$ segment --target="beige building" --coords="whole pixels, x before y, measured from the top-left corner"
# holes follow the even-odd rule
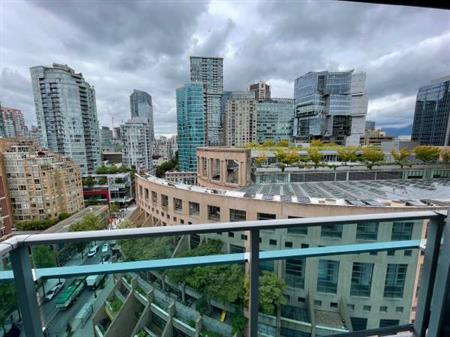
[[[251,91],[255,92],[255,99],[259,102],[266,100],[270,100],[271,98],[271,91],[270,86],[266,83],[262,81],[258,81],[260,82],[252,84],[249,87],[249,91]]]
[[[253,184],[240,173],[249,152],[230,149],[210,149],[200,148],[197,154],[200,161],[198,177],[198,186],[177,185],[151,176],[136,176],[137,205],[144,212],[148,222],[155,226],[278,219],[323,216],[381,213],[446,208],[450,203],[450,189],[449,178],[426,179],[387,179],[382,181],[276,182],[276,178],[268,183]],[[281,309],[281,328],[319,335],[408,323],[414,310],[416,282],[421,258],[417,249],[407,249],[394,251],[304,259],[291,258],[263,263],[262,269],[274,272],[287,283],[285,294],[287,302]],[[260,250],[275,250],[295,248],[307,248],[347,244],[422,239],[424,231],[424,223],[420,221],[391,221],[387,222],[336,225],[261,231]],[[208,238],[219,239],[224,242],[225,250],[232,253],[245,251],[248,241],[248,232],[235,232],[208,234]],[[276,319],[268,318],[260,322],[270,332],[276,323]],[[228,181],[230,174],[227,169],[230,160],[235,163],[231,176],[235,179],[233,185]],[[190,245],[196,245],[204,237],[196,235],[190,235]],[[366,202],[355,202],[373,194],[379,195],[379,199]],[[246,181],[248,185],[238,186]],[[349,194],[354,200],[347,200]]]
[[[32,141],[19,140],[5,149],[1,154],[3,162],[13,214],[14,221],[37,220],[56,218],[62,213],[75,213],[84,207],[83,193],[79,166],[72,161],[60,155],[39,149]]]
[[[225,142],[227,146],[242,146],[248,143],[255,142],[256,140],[256,132],[257,128],[256,119],[256,102],[254,92],[231,92],[226,100],[225,107]]]

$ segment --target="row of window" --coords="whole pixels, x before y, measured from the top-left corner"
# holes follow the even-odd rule
[[[414,222],[394,222],[392,228],[391,240],[395,241],[404,240],[410,240],[412,237]],[[375,222],[357,224],[356,237],[357,240],[378,240],[379,223]],[[323,225],[321,228],[321,236],[331,238],[342,238],[343,229],[343,225]],[[209,221],[221,221],[221,211],[219,206],[207,205],[207,217]],[[246,221],[246,210],[230,209],[229,214],[230,222],[237,221]],[[188,201],[189,212],[189,216],[200,216],[200,204],[196,202]],[[183,203],[182,199],[173,197],[173,203],[174,211],[178,213],[183,212]],[[298,228],[288,228],[288,234],[295,234],[308,235],[308,227]],[[257,220],[269,220],[276,219],[276,215],[267,213],[257,213]],[[169,204],[169,200],[167,195],[161,194],[161,208],[167,211]],[[157,204],[157,193],[152,190],[152,202]],[[145,198],[149,199],[149,191],[145,188]],[[296,218],[294,215],[287,218]]]
[[[370,297],[371,293],[374,263],[367,263],[353,262],[351,282],[350,295],[353,296]],[[402,298],[406,279],[407,268],[407,264],[388,264],[387,267],[383,296],[387,298]],[[324,260],[320,259],[319,263],[317,285],[317,291],[320,292],[336,294],[338,286],[339,270],[340,261]],[[286,258],[285,277],[285,281],[288,286],[299,288],[304,288],[305,271],[304,264],[305,259],[297,258]],[[266,265],[263,269],[267,269]]]

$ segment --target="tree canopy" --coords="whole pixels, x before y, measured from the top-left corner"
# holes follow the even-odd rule
[[[412,153],[412,152],[404,148],[400,148],[399,152],[394,149],[391,150],[391,154],[396,162],[402,167],[403,167],[407,159]]]
[[[8,318],[11,313],[17,308],[16,295],[16,288],[12,282],[0,282],[0,326],[4,326],[5,322]]]
[[[440,151],[439,148],[432,146],[418,146],[414,148],[414,152],[416,156],[416,159],[420,160],[425,163],[437,161],[440,155]]]
[[[44,230],[67,218],[71,216],[71,214],[69,213],[63,212],[56,218],[41,220],[30,220],[17,222],[15,226],[16,230],[23,231],[31,231]]]
[[[73,232],[82,231],[98,230],[102,230],[107,228],[107,224],[106,221],[101,221],[98,217],[91,213],[89,213],[83,217],[82,221],[75,223],[70,226],[69,231]]]
[[[357,160],[357,148],[355,147],[338,147],[337,150],[338,155],[341,161],[346,162],[353,162]]]
[[[123,166],[110,165],[112,166],[102,166],[96,169],[96,173],[99,174],[110,174],[123,173],[132,172],[133,170],[134,169],[121,165]]]
[[[279,162],[286,165],[291,165],[299,161],[300,160],[299,156],[298,151],[292,150],[288,150],[288,151],[280,149],[276,151],[276,157],[278,161]]]
[[[308,152],[309,160],[313,162],[315,167],[317,168],[319,165],[322,159],[322,155],[317,147],[310,147],[309,149],[308,147]]]
[[[372,147],[363,147],[362,150],[362,155],[363,159],[367,162],[367,166],[368,166],[370,170],[374,164],[378,162],[380,162],[384,160],[384,153],[379,149]]]
[[[441,150],[441,157],[443,162],[448,164],[449,162],[450,164],[450,150],[443,150],[445,149]]]
[[[48,246],[38,245],[40,246],[33,246],[32,251],[32,259],[35,267],[38,268],[44,268],[53,267],[57,265],[57,255],[56,251],[55,251]]]
[[[156,176],[162,178],[163,178],[166,172],[169,171],[176,170],[178,167],[178,162],[177,158],[173,158],[173,159],[164,162],[156,167]]]

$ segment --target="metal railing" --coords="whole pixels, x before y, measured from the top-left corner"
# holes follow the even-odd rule
[[[249,336],[254,337],[258,336],[259,288],[258,283],[261,260],[274,260],[295,257],[303,258],[419,248],[424,250],[424,262],[415,323],[394,327],[350,332],[341,336],[368,336],[405,331],[412,331],[416,337],[441,337],[443,332],[445,311],[450,305],[446,302],[449,295],[450,269],[450,216],[444,211],[419,211],[376,214],[287,219],[192,225],[183,225],[80,232],[21,235],[15,236],[0,243],[0,257],[9,253],[12,265],[12,271],[0,271],[0,281],[14,280],[17,292],[18,306],[23,318],[26,337],[42,337],[41,321],[36,296],[34,281],[40,278],[68,277],[81,275],[104,274],[144,271],[178,267],[201,266],[244,262],[248,264],[249,278]],[[103,264],[32,269],[29,253],[30,246],[44,244],[58,244],[70,242],[110,240],[212,233],[246,231],[250,233],[248,251],[243,253],[138,261]],[[429,220],[427,233],[426,248],[421,240],[415,240],[346,244],[333,246],[265,251],[260,251],[259,231],[269,229],[279,229],[342,224],[346,225],[359,223],[399,221],[402,220]]]

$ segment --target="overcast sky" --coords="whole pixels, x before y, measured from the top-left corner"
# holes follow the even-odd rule
[[[411,125],[417,88],[433,79],[450,74],[450,12],[441,10],[322,1],[184,1],[15,1],[3,0],[0,5],[0,76],[0,100],[3,105],[20,108],[24,113],[28,124],[35,123],[35,114],[30,80],[29,67],[39,65],[50,65],[54,62],[67,64],[84,75],[85,79],[96,88],[98,114],[101,125],[111,126],[113,115],[115,126],[129,118],[129,95],[133,89],[147,90],[153,97],[156,134],[176,134],[175,89],[189,81],[189,55],[224,56],[224,84],[226,90],[244,90],[252,81],[265,80],[272,86],[272,96],[293,98],[293,79],[309,71],[354,69],[367,72],[367,81],[369,100],[369,118],[375,120],[380,127],[400,128]]]

